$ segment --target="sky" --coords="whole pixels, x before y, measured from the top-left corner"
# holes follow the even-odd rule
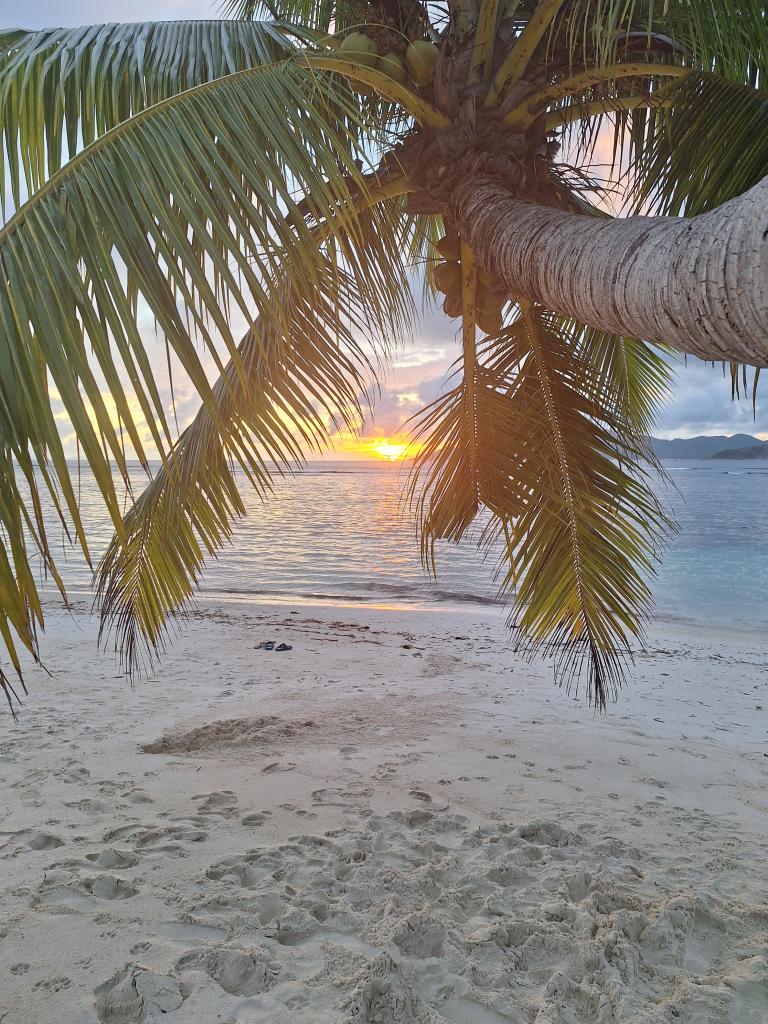
[[[386,457],[389,438],[402,434],[404,422],[437,395],[459,351],[456,323],[437,312],[426,314],[412,343],[397,356],[372,413],[361,427],[361,437],[337,436],[334,458]],[[655,434],[665,437],[745,432],[768,438],[768,399],[759,397],[754,416],[751,399],[734,402],[731,398],[730,382],[719,367],[706,366],[694,358],[675,360],[676,380],[673,394],[661,413]],[[0,11],[0,28],[35,28],[114,21],[132,21],[216,17],[218,0],[83,0],[5,0]],[[182,427],[193,415],[197,404],[193,395],[179,392],[177,414]],[[166,360],[149,322],[144,334],[159,374]]]

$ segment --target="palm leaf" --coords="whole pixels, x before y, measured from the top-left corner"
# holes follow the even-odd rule
[[[362,399],[375,372],[365,352],[391,352],[393,334],[402,336],[410,303],[410,263],[422,261],[441,233],[433,217],[405,216],[402,199],[395,194],[371,207],[361,222],[365,229],[366,247],[374,249],[382,238],[393,252],[402,253],[404,271],[394,279],[376,273],[381,264],[371,262],[365,275],[347,272],[359,261],[360,250],[338,226],[326,224],[317,229],[324,235],[332,231],[332,243],[323,247],[328,267],[313,296],[293,278],[289,265],[276,303],[290,311],[289,331],[281,337],[269,316],[262,316],[239,345],[244,374],[237,375],[231,363],[213,389],[216,417],[204,405],[174,447],[167,465],[163,466],[124,518],[125,543],[114,537],[99,565],[97,583],[102,637],[114,629],[116,646],[130,672],[138,669],[143,656],[154,657],[170,616],[184,608],[193,595],[207,557],[213,557],[230,536],[233,522],[244,513],[238,467],[263,501],[269,497],[275,476],[293,472],[308,450],[320,451],[332,443],[331,429],[340,425],[353,432],[363,420]],[[403,289],[399,302],[391,301],[398,284]],[[365,350],[359,338],[369,339]]]
[[[714,71],[734,81],[755,84],[768,67],[768,25],[762,0],[740,0],[735,6],[732,0],[594,0],[574,0],[564,11],[561,21],[566,50],[572,63],[601,67],[609,65],[642,47],[648,53],[657,53],[662,60],[683,61],[686,65],[704,71]]]
[[[13,200],[18,206],[24,185],[32,193],[76,151],[139,111],[197,85],[235,72],[284,59],[294,50],[285,28],[275,22],[199,21],[172,21],[156,23],[106,24],[77,28],[8,33],[0,36],[0,173],[4,154],[7,150],[7,165],[0,179],[9,178]],[[291,31],[294,38],[304,39],[299,26]]]
[[[331,431],[336,428],[356,429],[362,419],[361,397],[370,381],[372,369],[358,339],[380,334],[384,346],[394,323],[387,316],[373,323],[369,306],[377,290],[369,272],[363,288],[337,261],[338,244],[325,248],[326,268],[311,293],[288,266],[284,286],[275,300],[289,311],[287,329],[268,315],[261,317],[239,344],[240,373],[232,362],[214,387],[215,416],[205,404],[177,442],[170,457],[124,517],[125,543],[114,536],[99,566],[97,595],[101,606],[102,634],[115,627],[117,647],[130,672],[138,668],[143,652],[155,653],[169,616],[183,608],[193,594],[206,557],[214,555],[230,537],[232,522],[245,512],[235,467],[241,467],[247,480],[263,500],[271,492],[274,476],[293,472],[308,451],[320,451],[331,443]],[[391,219],[396,210],[372,210],[369,233],[382,232],[397,239]],[[383,292],[391,287],[386,275],[378,283]]]
[[[417,437],[424,443],[411,483],[411,500],[417,513],[425,560],[434,566],[434,543],[439,537],[457,542],[478,522],[480,549],[498,556],[501,592],[512,603],[511,622],[522,650],[555,655],[557,678],[570,682],[587,665],[589,699],[601,707],[620,684],[633,639],[641,638],[650,596],[647,580],[666,518],[650,489],[642,466],[647,452],[637,428],[648,428],[666,388],[669,372],[662,358],[639,341],[613,338],[533,309],[480,347],[474,380],[463,380],[416,419]]]
[[[231,308],[252,322],[254,309],[282,336],[290,333],[290,313],[277,301],[286,265],[312,296],[327,279],[327,255],[317,243],[312,226],[331,219],[346,235],[340,258],[359,287],[370,323],[386,321],[392,334],[407,321],[401,258],[391,239],[371,232],[357,211],[376,183],[359,166],[375,152],[357,145],[364,123],[348,89],[322,74],[287,63],[235,74],[164,100],[99,138],[52,177],[0,232],[0,406],[3,454],[20,459],[33,451],[48,491],[59,501],[84,549],[87,545],[48,393],[57,394],[93,472],[121,542],[124,534],[111,461],[125,479],[124,437],[144,460],[143,429],[147,430],[163,458],[173,439],[136,321],[141,303],[148,307],[177,362],[215,419],[218,409],[197,346],[201,343],[222,372],[228,355],[236,375],[245,375],[227,313]],[[22,640],[31,643],[33,608],[20,578],[13,599],[28,610]],[[3,523],[13,545],[20,540],[18,522]],[[47,553],[44,533],[27,541]],[[34,496],[23,516],[34,522]],[[128,401],[127,388],[135,395],[140,412]]]
[[[417,452],[408,481],[407,495],[412,511],[416,515],[423,565],[436,573],[435,545],[440,539],[457,543],[465,536],[483,511],[488,510],[500,523],[512,520],[521,514],[528,498],[529,483],[525,469],[526,428],[508,397],[509,381],[503,370],[477,364],[469,374],[463,373],[459,382],[417,414],[409,424]]]
[[[586,663],[588,697],[601,708],[620,685],[633,640],[643,637],[643,625],[651,600],[647,577],[651,571],[666,518],[641,470],[643,453],[619,413],[619,402],[606,403],[604,382],[594,355],[594,337],[564,333],[555,319],[529,306],[497,359],[516,369],[514,400],[525,410],[530,432],[528,475],[537,481],[525,513],[515,521],[506,538],[507,569],[501,589],[512,593],[512,623],[529,654],[545,651],[556,655],[556,671],[561,679],[578,678]],[[631,476],[625,468],[635,467]]]
[[[287,23],[300,23],[313,29],[319,36],[332,32],[340,34],[351,28],[377,23],[376,7],[360,0],[257,0],[223,0],[220,11],[228,17],[240,19],[251,19],[261,16],[265,10],[272,17]],[[417,0],[381,0],[380,9],[391,17],[389,24],[393,24],[410,39],[423,35],[428,22],[426,5]],[[430,13],[435,14],[444,3],[430,4]]]
[[[550,316],[550,321],[557,333],[572,340],[586,356],[595,369],[597,379],[603,382],[599,401],[602,408],[613,410],[614,424],[622,429],[631,440],[631,444],[637,444],[648,438],[657,422],[659,411],[670,396],[675,374],[667,358],[668,351],[638,339],[619,336],[580,324],[570,319]],[[649,450],[646,455],[653,460]]]
[[[287,22],[299,22],[319,31],[329,32],[335,23],[338,5],[332,0],[286,0],[263,2],[259,0],[222,0],[220,12],[228,18],[244,20],[257,18],[262,10],[267,10],[271,16]],[[361,23],[363,18],[361,9]]]
[[[671,107],[656,112],[653,122],[647,129],[642,149],[636,153],[630,170],[632,185],[629,201],[633,210],[671,215],[695,215],[706,212],[743,193],[763,179],[768,165],[768,94],[714,75],[696,75],[676,83],[665,92]]]

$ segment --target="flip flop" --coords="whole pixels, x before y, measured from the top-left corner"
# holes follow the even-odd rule
[[[291,650],[293,646],[282,643],[274,649],[278,652],[282,652]]]
[[[275,645],[274,641],[263,641],[255,646],[256,651],[260,649],[271,651],[275,649]]]

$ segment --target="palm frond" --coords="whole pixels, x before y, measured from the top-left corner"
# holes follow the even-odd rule
[[[631,440],[630,445],[639,444],[650,436],[657,423],[659,412],[671,394],[675,373],[665,355],[668,351],[638,339],[615,335],[582,325],[570,319],[556,317],[550,314],[550,323],[556,332],[572,340],[594,368],[596,374],[595,379],[603,382],[599,400],[601,408],[613,410],[613,421],[617,429],[621,428]]]
[[[23,541],[25,530],[34,527],[18,487],[11,451],[5,445],[0,445],[0,558],[0,639],[19,678],[19,687],[24,688],[18,649],[20,644],[34,655],[36,650],[36,629],[42,622],[42,611],[27,548]],[[0,663],[0,690],[4,694],[13,714],[15,701],[19,701],[19,694]],[[28,463],[20,469],[23,476],[29,469]],[[32,509],[40,507],[36,501]],[[34,474],[31,487],[35,487]]]
[[[423,443],[409,491],[419,521],[423,557],[433,564],[436,539],[460,540],[475,522],[481,525],[480,548],[499,556],[500,591],[511,604],[511,623],[520,647],[530,654],[554,654],[558,680],[570,683],[586,665],[588,697],[601,708],[620,684],[632,640],[640,638],[651,595],[647,580],[667,518],[651,490],[644,462],[648,452],[638,431],[649,427],[666,387],[669,372],[661,356],[638,341],[613,338],[537,310],[520,317],[480,347],[474,380],[463,380],[416,418],[416,435]]]
[[[373,154],[373,143],[364,152],[358,142],[364,128],[359,108],[346,87],[323,74],[286,63],[235,74],[162,101],[97,139],[44,185],[0,232],[0,405],[3,455],[27,460],[33,451],[45,485],[73,525],[81,547],[87,544],[48,392],[56,395],[73,427],[122,543],[125,536],[112,468],[126,479],[125,439],[143,462],[145,429],[164,459],[173,438],[137,323],[140,308],[148,308],[168,346],[215,421],[219,410],[197,347],[201,343],[222,373],[228,355],[234,373],[244,378],[245,370],[229,325],[230,309],[253,321],[254,311],[281,336],[290,336],[291,314],[278,300],[286,265],[312,297],[327,283],[327,258],[311,226],[332,221],[345,236],[339,259],[363,295],[368,325],[386,322],[391,335],[408,320],[401,256],[393,237],[370,232],[360,206],[376,184],[360,167]],[[31,640],[34,607],[19,577],[12,600],[29,610],[24,642]],[[3,523],[11,545],[25,546],[17,522]],[[43,554],[47,549],[44,533],[26,539]],[[34,499],[24,507],[23,517],[34,523]],[[8,462],[8,473],[15,478],[16,463]]]
[[[280,0],[222,0],[220,7],[221,14],[228,18],[240,20],[257,19],[264,9],[273,17],[289,22],[298,21],[320,31],[328,31],[335,25],[338,12],[336,0]]]
[[[124,518],[125,543],[115,535],[99,565],[97,598],[101,606],[102,634],[116,629],[116,645],[129,671],[138,669],[142,655],[155,653],[170,615],[182,610],[193,594],[206,557],[215,555],[230,536],[233,521],[245,512],[237,470],[263,500],[270,494],[275,476],[293,472],[310,451],[318,452],[329,446],[333,429],[356,430],[362,419],[361,397],[373,378],[373,369],[358,339],[380,334],[385,345],[392,322],[372,323],[368,305],[377,288],[369,273],[364,291],[337,259],[338,246],[325,248],[325,273],[314,282],[312,292],[286,268],[286,283],[275,300],[289,311],[287,330],[270,316],[261,317],[240,343],[241,374],[232,362],[213,389],[216,416],[205,404],[178,440],[166,462]],[[390,231],[390,218],[376,211],[370,230]],[[389,285],[385,278],[378,285],[384,291]]]
[[[606,403],[604,382],[592,350],[595,337],[568,335],[554,318],[528,306],[498,359],[516,367],[515,401],[525,409],[529,432],[527,475],[536,481],[529,505],[509,531],[506,541],[508,565],[501,589],[512,593],[512,623],[525,650],[532,654],[542,651],[554,654],[560,679],[577,679],[586,665],[588,697],[601,708],[620,686],[633,640],[643,637],[644,621],[652,599],[646,577],[651,573],[662,531],[668,522],[642,471],[643,450],[620,417],[617,402]]]
[[[454,369],[461,373],[460,381],[414,417],[409,426],[418,451],[408,480],[407,497],[417,521],[423,565],[432,572],[436,572],[435,543],[440,540],[459,542],[476,522],[482,511],[487,510],[500,522],[509,522],[521,514],[528,499],[528,486],[525,469],[526,428],[508,395],[510,383],[503,369],[476,364],[468,374],[461,361]]]
[[[267,12],[269,16],[289,24],[298,22],[309,27],[319,33],[335,32],[340,34],[351,28],[375,22],[375,9],[363,0],[223,0],[220,10],[224,16],[235,19],[255,19]],[[389,3],[389,8],[392,12],[404,13],[411,9],[421,23],[424,17],[422,4],[417,0]]]
[[[75,28],[8,33],[0,37],[0,182],[8,178],[14,203],[19,204],[23,188],[32,193],[78,150],[139,111],[190,88],[239,71],[285,59],[295,49],[286,30],[276,22],[196,21],[174,21],[154,23],[107,24]],[[301,27],[292,28],[292,38],[302,41]],[[3,169],[3,149],[7,154],[7,166]]]
[[[176,443],[168,459],[124,517],[125,542],[115,535],[99,564],[97,582],[102,637],[114,629],[117,649],[130,672],[139,669],[143,656],[154,657],[170,616],[182,610],[193,596],[204,564],[229,539],[234,521],[246,511],[240,492],[244,481],[265,501],[276,477],[294,472],[309,452],[320,452],[332,444],[335,429],[357,430],[363,419],[362,399],[376,379],[371,357],[392,351],[393,336],[402,335],[411,323],[412,304],[407,266],[421,234],[420,220],[404,216],[403,198],[395,194],[361,212],[358,225],[364,238],[355,244],[341,225],[324,224],[317,233],[327,240],[318,247],[320,272],[310,286],[286,263],[280,290],[271,306],[287,310],[287,324],[264,312],[238,347],[242,373],[231,362],[214,387],[215,416],[205,404]],[[401,272],[393,277],[390,265],[374,258],[382,243],[403,256]],[[374,254],[373,261],[363,258],[366,251]]]
[[[671,60],[702,71],[713,71],[734,81],[755,85],[768,68],[768,21],[762,0],[688,0],[687,0],[575,0],[565,9],[562,20],[562,32],[569,59],[577,65],[606,66],[637,52],[639,47],[663,60]]]
[[[768,166],[768,94],[714,75],[691,76],[667,88],[665,95],[670,104],[668,108],[654,112],[654,119],[646,128],[642,147],[633,154],[629,203],[633,211],[693,216],[706,212],[747,191],[764,177]]]

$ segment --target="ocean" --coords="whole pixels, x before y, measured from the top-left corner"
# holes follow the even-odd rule
[[[225,595],[247,600],[271,599],[293,603],[333,602],[387,606],[457,606],[498,601],[492,559],[483,563],[472,541],[438,546],[436,578],[431,578],[421,566],[414,529],[400,503],[408,471],[395,462],[326,462],[312,463],[292,477],[278,480],[272,498],[264,505],[244,488],[249,515],[236,526],[233,540],[206,569],[200,593],[207,596]],[[670,480],[660,488],[680,527],[672,536],[653,584],[657,617],[759,629],[768,626],[768,465],[759,462],[677,460],[664,463]],[[110,527],[88,473],[82,479],[83,515],[97,556],[109,538]],[[82,558],[71,550],[62,554],[63,577],[69,589],[79,595],[90,588],[90,571]]]

